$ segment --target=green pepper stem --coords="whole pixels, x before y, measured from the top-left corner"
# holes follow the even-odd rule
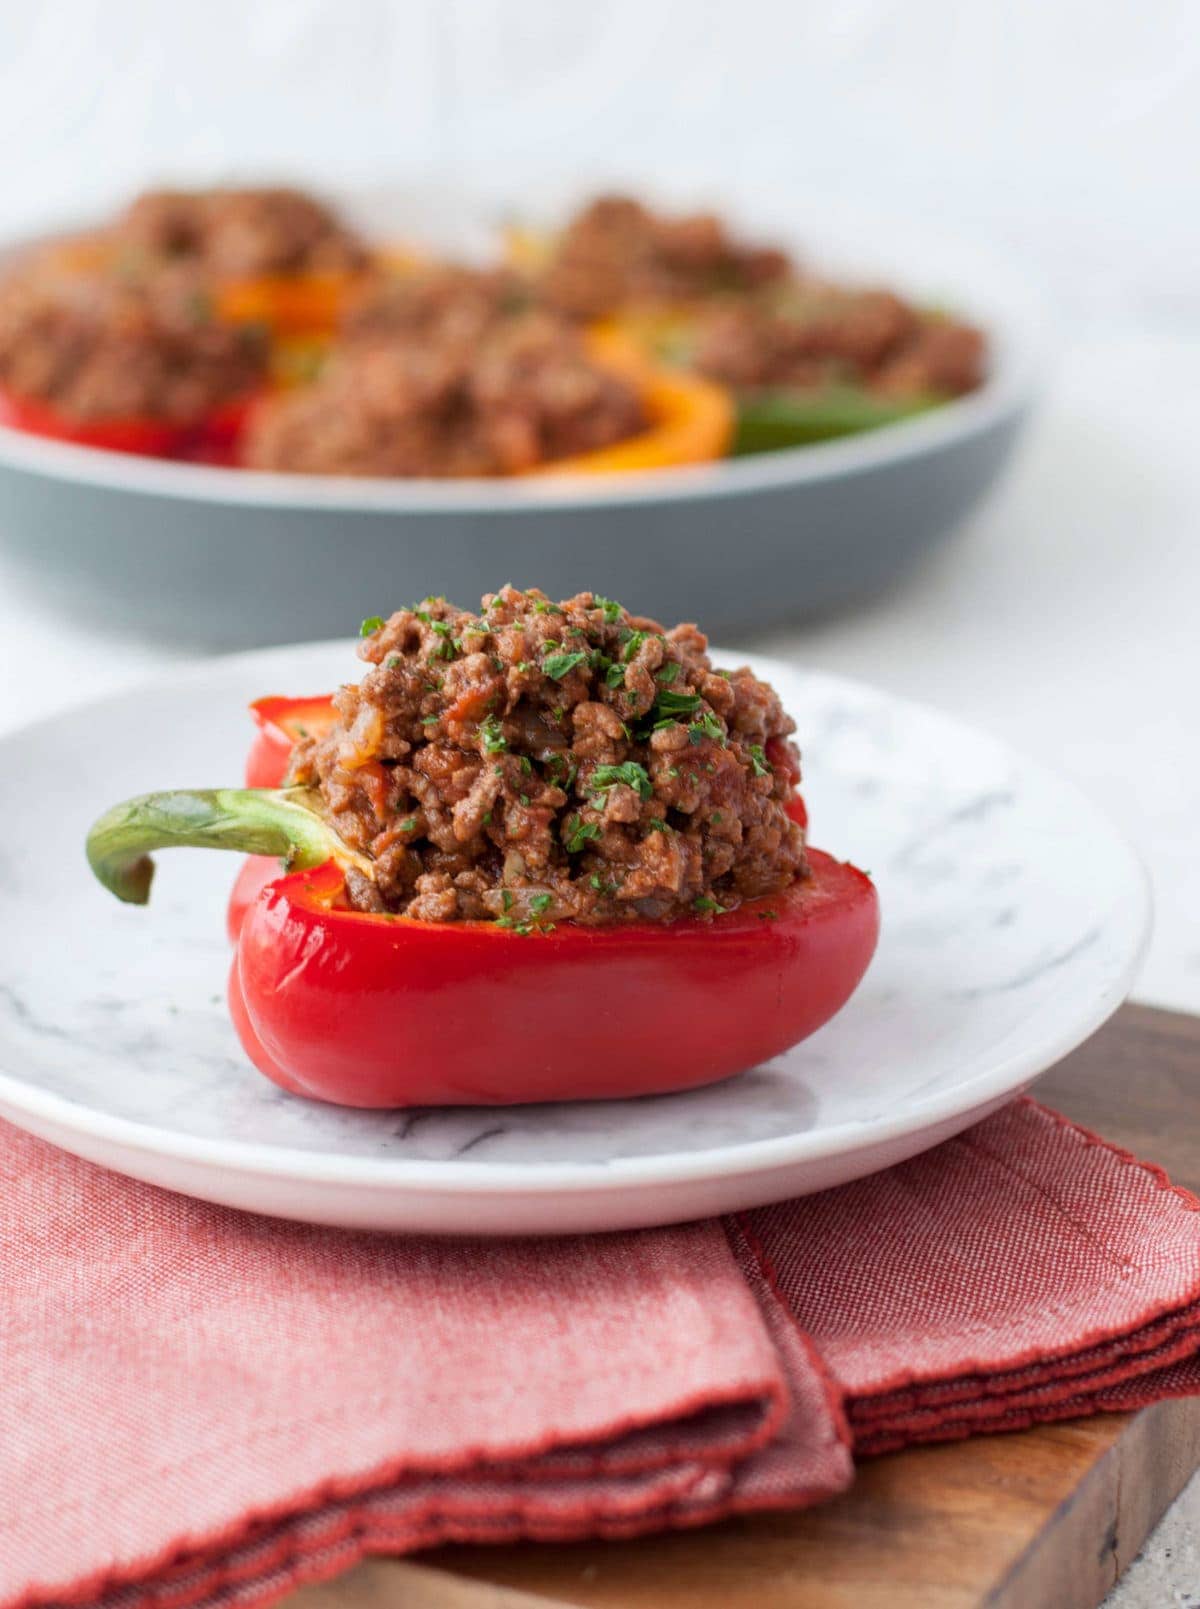
[[[149,851],[170,847],[187,846],[280,856],[289,869],[307,869],[333,859],[343,863],[360,861],[317,811],[318,794],[308,788],[281,790],[255,789],[182,790],[144,794],[116,805],[97,820],[89,831],[86,848],[89,863],[98,880],[123,902],[146,904],[155,868]]]

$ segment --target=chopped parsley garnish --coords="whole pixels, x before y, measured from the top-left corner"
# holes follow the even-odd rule
[[[454,638],[452,629],[447,622],[430,620],[431,629],[442,639],[433,657],[449,660],[453,660],[456,654],[462,651],[462,643]]]
[[[650,832],[660,832],[665,834],[671,830],[667,823],[663,820],[659,818],[651,818],[648,824]]]
[[[748,752],[750,756],[753,775],[758,776],[764,776],[772,774],[772,769],[766,760],[763,746],[759,744],[749,745]]]
[[[490,810],[484,814],[481,819],[483,825],[490,825],[492,821],[492,813]]]
[[[658,713],[664,717],[672,717],[692,713],[699,707],[701,700],[699,694],[692,692],[678,692],[666,687],[658,693],[655,706]]]
[[[413,831],[416,825],[416,815],[410,815],[397,823],[397,830],[405,833]]]
[[[503,929],[510,930],[519,936],[526,937],[531,936],[535,933],[549,934],[555,932],[555,924],[551,922],[534,922],[526,920],[521,920],[512,915],[499,918],[495,925]]]
[[[587,653],[579,651],[553,653],[546,656],[542,664],[543,672],[554,680],[561,681],[573,670],[587,661],[588,657]]]
[[[385,623],[384,618],[377,615],[367,617],[361,622],[359,635],[364,638],[373,634],[382,628]]]
[[[719,721],[711,711],[707,711],[687,728],[690,743],[697,745],[708,739],[725,746],[725,733]]]
[[[530,800],[527,794],[523,793],[519,795],[519,803],[524,807],[528,807]]]
[[[602,610],[607,623],[614,625],[623,613],[623,606],[616,601],[594,594],[593,603],[594,607]]]
[[[664,686],[674,683],[678,676],[681,667],[678,661],[667,661],[656,673],[656,680]]]
[[[519,759],[519,763],[522,774],[527,775],[531,774],[532,770],[532,766],[531,762],[527,756],[523,755]]]
[[[624,641],[622,656],[622,661],[627,664],[631,662],[646,639],[647,633],[635,630],[629,632]]]
[[[519,919],[511,915],[506,915],[497,919],[495,926],[512,931],[520,936],[529,936],[534,932],[533,924],[527,921]]]
[[[693,907],[699,914],[723,914],[726,909],[720,903],[708,896],[698,896],[693,903]]]
[[[440,718],[437,714],[428,716],[422,718],[421,725],[428,727],[438,724]]]
[[[723,819],[722,812],[716,811],[712,813],[710,820],[713,825],[719,825]]]
[[[651,781],[644,767],[637,762],[628,761],[615,765],[602,765],[595,767],[590,780],[590,786],[597,790],[603,790],[618,784],[623,784],[634,789],[643,800],[649,799],[653,792]]]
[[[531,896],[529,903],[529,909],[535,916],[542,916],[552,903],[554,897],[549,893],[542,893]]]
[[[619,663],[611,663],[605,673],[605,682],[608,687],[615,688],[623,683],[625,671]]]
[[[505,912],[510,911],[514,902],[512,893],[506,889],[501,893],[502,907]]]
[[[555,753],[550,756],[546,763],[551,780],[565,791],[569,791],[577,775],[578,767],[574,760],[568,761],[561,753]]]
[[[546,600],[535,600],[533,603],[534,612],[562,616],[564,612],[561,607]]]
[[[486,753],[493,754],[504,751],[508,745],[497,717],[493,714],[488,716],[478,729]]]
[[[398,668],[402,663],[402,659],[400,655],[396,654],[392,654],[386,657],[385,664],[386,668],[393,669]]]
[[[598,824],[583,821],[579,815],[568,817],[564,824],[565,832],[564,844],[568,853],[579,853],[587,842],[599,838],[601,830]]]

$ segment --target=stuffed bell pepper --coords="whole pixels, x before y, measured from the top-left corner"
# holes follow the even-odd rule
[[[747,669],[717,670],[695,626],[663,627],[591,592],[556,605],[541,592],[503,588],[470,614],[437,599],[363,623],[365,675],[328,698],[260,700],[246,787],[151,793],[116,806],[94,824],[87,847],[94,874],[123,901],[147,901],[156,849],[183,844],[249,853],[230,902],[230,1011],[248,1057],[267,1076],[294,1093],[350,1106],[379,1107],[620,1097],[693,1087],[746,1069],[786,1050],[829,1020],[855,989],[875,949],[879,917],[875,887],[861,871],[807,845],[792,724],[774,691]]]
[[[108,260],[85,267],[52,253],[17,266],[0,284],[0,423],[24,432],[79,445],[157,457],[220,456],[238,435],[251,404],[266,384],[269,355],[265,334],[252,326],[232,326],[218,318],[211,295],[189,270],[169,267],[148,274],[121,270]]]
[[[894,291],[834,282],[814,275],[776,246],[742,239],[713,213],[674,214],[653,210],[630,196],[600,196],[578,212],[557,236],[516,228],[508,233],[508,259],[531,277],[545,302],[577,320],[619,331],[653,363],[725,387],[737,418],[728,450],[736,457],[825,441],[901,421],[979,388],[985,376],[986,346],[981,331],[937,309],[925,309]]]
[[[533,299],[529,285],[513,272],[440,265],[400,275],[381,276],[354,301],[311,384],[283,390],[256,410],[245,440],[244,460],[250,468],[289,473],[435,478],[611,474],[700,463],[724,456],[734,428],[733,406],[725,388],[701,376],[656,365],[626,332],[612,328],[587,330]]]

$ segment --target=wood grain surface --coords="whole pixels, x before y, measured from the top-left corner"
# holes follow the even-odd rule
[[[320,1588],[306,1588],[287,1601],[295,1609],[523,1609],[545,1604],[636,1609],[983,1609],[1095,1609],[1200,1460],[1200,1400],[1160,1404],[1137,1415],[1101,1416],[1025,1432],[911,1450],[863,1463],[851,1492],[815,1510],[727,1522],[709,1529],[626,1542],[444,1549],[415,1560],[371,1562]],[[1200,1019],[1127,1005],[1104,1029],[1039,1083],[1038,1097],[1138,1154],[1163,1165],[1177,1182],[1200,1189]]]

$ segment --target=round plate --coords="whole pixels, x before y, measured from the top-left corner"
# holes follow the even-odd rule
[[[1102,1023],[1127,993],[1148,932],[1148,886],[1138,860],[1092,803],[1042,769],[944,716],[841,679],[758,658],[748,662],[775,685],[799,724],[814,842],[872,871],[880,890],[884,935],[862,988],[835,1021],[786,1056],[708,1089],[665,1097],[510,1108],[360,1112],[303,1101],[269,1084],[244,1059],[225,1011],[224,905],[237,863],[204,852],[164,854],[150,908],[122,907],[91,880],[81,850],[89,820],[119,798],[153,788],[236,782],[250,736],[246,702],[266,693],[316,694],[358,674],[348,644],[318,644],[214,661],[0,740],[0,1113],[84,1157],[148,1181],[226,1204],[309,1221],[396,1231],[534,1233],[605,1230],[682,1220],[836,1185],[934,1145],[1010,1098]]]
[[[823,613],[881,589],[955,529],[1007,463],[1037,385],[1048,321],[1039,295],[1019,270],[979,248],[839,202],[797,198],[792,189],[721,207],[752,237],[780,239],[813,265],[850,280],[894,285],[920,302],[955,308],[987,329],[990,373],[979,391],[917,417],[857,437],[695,467],[613,476],[438,481],[271,474],[158,461],[44,440],[0,427],[1,536],[11,569],[63,611],[143,635],[157,633],[204,648],[233,648],[343,633],[374,607],[363,577],[384,578],[389,597],[476,597],[507,577],[563,597],[589,586],[616,598],[637,597],[642,612],[731,631]],[[426,244],[466,256],[494,251],[497,208],[474,198],[383,191],[370,198],[345,198],[373,232],[406,239],[424,225]],[[737,532],[738,585],[729,585],[730,532]]]

